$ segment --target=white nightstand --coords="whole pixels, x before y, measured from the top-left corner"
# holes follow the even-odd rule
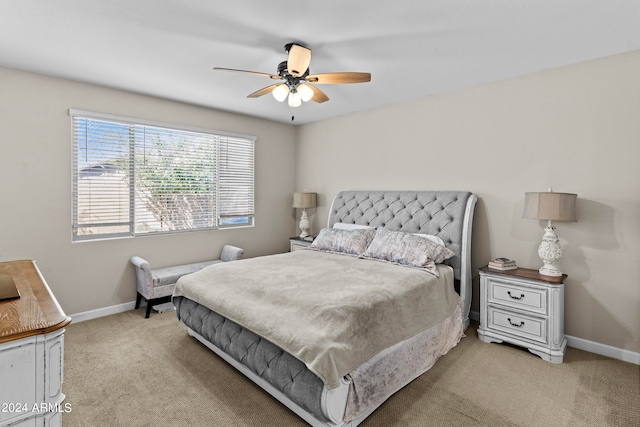
[[[290,252],[292,252],[298,250],[304,249],[311,245],[312,241],[313,240],[309,240],[303,239],[299,237],[292,237],[288,240],[290,240]]]
[[[478,334],[480,340],[486,342],[506,342],[527,348],[531,352],[552,363],[562,363],[566,349],[567,341],[564,335],[564,282],[567,276],[553,277],[540,275],[538,271],[521,268],[505,271],[496,271],[485,266],[479,270],[480,276],[480,323]]]

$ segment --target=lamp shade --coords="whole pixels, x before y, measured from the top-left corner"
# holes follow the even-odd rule
[[[525,195],[525,201],[523,214],[523,218],[556,221],[576,221],[575,212],[575,205],[577,194],[552,192],[527,192]]]
[[[313,95],[314,97],[314,92],[311,86],[304,84],[300,84],[297,89],[297,90],[300,95],[301,99],[303,102],[307,102],[312,99]]]
[[[316,208],[316,193],[310,193],[304,192],[302,193],[294,193],[293,202],[293,208]]]
[[[277,100],[277,101],[282,102],[286,99],[288,94],[289,94],[289,89],[287,85],[285,84],[281,84],[277,86],[276,86],[272,92],[273,97]]]
[[[293,108],[298,107],[302,104],[302,100],[300,94],[296,92],[289,92],[288,99],[288,105]]]

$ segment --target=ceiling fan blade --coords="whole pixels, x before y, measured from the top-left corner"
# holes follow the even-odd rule
[[[280,76],[271,74],[252,71],[243,70],[227,68],[215,67],[213,67],[213,70],[216,70],[229,71],[247,73],[262,76],[269,77],[273,79],[281,79],[281,77]]]
[[[314,94],[312,98],[310,99],[318,103],[322,103],[328,101],[329,97],[322,91],[316,87],[313,86],[307,83],[307,85],[311,87],[313,90]]]
[[[309,66],[311,58],[311,50],[305,47],[295,44],[291,44],[291,46],[289,49],[289,54],[287,62],[287,69],[292,76],[299,77],[305,73]]]
[[[335,73],[327,73],[310,75],[305,78],[307,82],[319,84],[343,84],[356,83],[369,82],[371,79],[371,73],[353,72],[337,72]]]
[[[256,98],[272,92],[275,88],[281,84],[282,83],[276,83],[278,84],[271,85],[261,89],[247,96],[249,98]]]

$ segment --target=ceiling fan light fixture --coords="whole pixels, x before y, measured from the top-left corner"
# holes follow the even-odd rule
[[[297,91],[299,94],[302,101],[305,102],[311,100],[314,95],[314,91],[313,90],[310,86],[305,84],[302,84],[298,86]]]
[[[314,84],[343,84],[369,82],[372,74],[361,72],[339,72],[316,74],[310,75],[309,65],[311,58],[311,49],[296,43],[285,44],[285,50],[288,55],[287,60],[280,62],[277,68],[277,74],[259,72],[228,68],[214,67],[215,70],[221,70],[245,73],[266,77],[279,81],[249,94],[247,98],[257,98],[270,93],[278,102],[284,102],[284,98],[288,99],[288,105],[293,108],[301,106],[303,102],[313,101],[319,104],[329,101],[329,97]]]
[[[298,107],[302,104],[302,100],[300,94],[296,92],[290,92],[288,96],[288,105],[293,108]]]
[[[277,86],[276,86],[272,92],[273,97],[279,102],[283,102],[287,97],[289,93],[289,89],[287,85],[285,84],[281,84]]]

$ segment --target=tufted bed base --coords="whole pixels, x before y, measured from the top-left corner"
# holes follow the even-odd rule
[[[471,228],[476,196],[467,192],[376,192],[350,191],[337,194],[329,213],[329,227],[338,222],[388,228],[394,230],[435,235],[443,239],[456,256],[447,262],[453,270],[461,300],[456,312],[439,324],[381,352],[343,378],[340,387],[330,389],[300,361],[265,339],[186,297],[174,296],[178,317],[187,327],[190,334],[280,401],[311,425],[319,427],[356,427],[391,395],[431,367],[439,357],[445,354],[457,344],[469,322],[468,316],[471,300],[471,275],[470,254]],[[388,387],[390,370],[401,372],[396,384],[376,394],[376,390]]]
[[[324,416],[321,405],[321,395],[324,385],[320,379],[306,368],[303,363],[267,340],[232,321],[187,298],[175,296],[174,300],[178,317],[189,329],[189,333],[195,337],[238,369],[250,372],[262,381],[271,385],[273,389],[292,400],[294,404],[309,412],[324,423],[329,419]]]
[[[188,333],[217,354],[311,425],[318,427],[355,427],[365,419],[390,396],[433,366],[438,359],[456,345],[462,337],[462,306],[451,316],[433,327],[376,355],[343,379],[342,384],[337,389],[328,389],[316,375],[297,359],[270,342],[232,321],[187,298],[177,296],[174,300],[178,317],[188,328]],[[386,377],[386,388],[379,388],[370,378]]]

